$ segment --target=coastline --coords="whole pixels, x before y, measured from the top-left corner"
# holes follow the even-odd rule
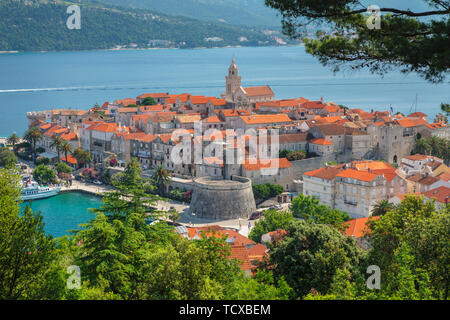
[[[33,53],[53,53],[76,52],[97,52],[120,51],[133,51],[156,50],[189,50],[212,49],[240,48],[249,47],[247,48],[274,47],[289,47],[304,46],[304,43],[297,44],[278,45],[256,46],[243,46],[239,45],[233,46],[230,45],[226,46],[204,47],[181,48],[177,47],[166,47],[144,48],[119,48],[97,49],[73,50],[51,50],[45,51],[47,50],[39,51],[19,51],[15,50],[11,51],[0,51],[0,54],[10,54]]]

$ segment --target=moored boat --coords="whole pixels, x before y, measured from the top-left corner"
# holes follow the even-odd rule
[[[60,187],[56,187],[40,186],[37,182],[33,181],[28,181],[26,182],[25,182],[24,186],[21,192],[21,199],[24,201],[32,200],[41,199],[47,198],[55,195],[58,194],[61,188]]]

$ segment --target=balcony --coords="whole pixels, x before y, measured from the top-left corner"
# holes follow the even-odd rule
[[[357,206],[357,202],[350,201],[348,200],[344,200],[344,204],[355,206]]]
[[[150,158],[150,152],[146,151],[139,151],[138,154],[139,157]]]
[[[164,154],[153,154],[153,157],[152,158],[156,160],[164,160]]]

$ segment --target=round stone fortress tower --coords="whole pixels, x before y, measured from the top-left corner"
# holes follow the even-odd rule
[[[232,176],[230,180],[225,180],[221,177],[202,177],[194,180],[194,189],[190,206],[189,214],[195,214],[196,217],[200,218],[221,220],[243,218],[247,219],[256,209],[256,207],[250,179],[236,176]]]

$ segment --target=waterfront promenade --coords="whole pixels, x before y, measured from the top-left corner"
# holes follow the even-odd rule
[[[194,215],[189,214],[189,204],[179,202],[168,199],[165,201],[157,201],[157,209],[163,211],[175,210],[180,214],[180,218],[176,222],[187,227],[202,227],[214,225],[218,225],[225,228],[231,228],[237,231],[244,236],[248,236],[251,229],[249,229],[249,222],[252,229],[253,225],[254,227],[255,220],[242,219],[218,220],[199,218]],[[72,180],[72,186],[64,186],[61,188],[61,192],[83,192],[101,197],[103,193],[110,191],[114,189],[112,186],[102,185],[98,185],[91,183],[74,180]],[[26,161],[21,161],[28,165],[26,173],[31,175],[32,171],[35,166],[33,163]]]

